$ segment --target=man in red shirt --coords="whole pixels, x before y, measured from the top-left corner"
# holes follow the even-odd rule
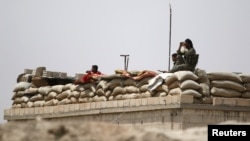
[[[98,70],[98,66],[96,65],[92,65],[92,66],[91,70],[87,70],[85,75],[83,75],[81,79],[76,81],[76,83],[79,83],[92,82],[96,80],[97,80],[100,75],[104,75],[99,71]]]

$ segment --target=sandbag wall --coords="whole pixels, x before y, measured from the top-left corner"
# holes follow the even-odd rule
[[[115,74],[113,75],[107,75],[100,78],[100,80],[95,83],[76,84],[70,83],[63,85],[36,86],[31,82],[19,81],[13,91],[14,93],[12,99],[13,100],[12,107],[17,108],[48,106],[78,103],[105,101],[129,99],[174,95],[194,95],[194,103],[212,103],[211,99],[212,97],[245,98],[250,98],[250,75],[225,72],[212,72],[208,73],[204,70],[196,69],[195,72],[183,71],[176,72],[168,76],[156,89],[152,90],[148,89],[149,80],[154,77],[146,77],[140,80],[136,80]]]

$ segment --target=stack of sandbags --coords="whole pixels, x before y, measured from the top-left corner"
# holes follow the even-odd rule
[[[99,95],[96,94],[97,90],[96,88],[96,84],[95,83],[87,82],[89,83],[86,83],[78,85],[77,84],[76,91],[80,92],[79,101],[81,103],[92,102],[107,101],[107,98],[99,93]]]
[[[246,98],[250,98],[250,74],[239,74],[240,78],[241,76],[242,83],[245,89],[242,93],[241,97]]]
[[[13,91],[14,93],[14,95],[12,97],[13,102],[12,105],[13,108],[17,108],[26,107],[27,102],[28,104],[29,98],[33,96],[33,94],[29,95],[30,94],[26,94],[26,90],[30,88],[31,88],[32,84],[28,82],[18,82],[15,87]]]
[[[194,73],[198,76],[198,80],[197,81],[199,84],[201,88],[199,91],[202,95],[202,97],[198,99],[195,99],[195,103],[205,103],[210,104],[208,103],[212,104],[212,96],[210,94],[210,81],[207,75],[207,72],[204,70],[198,68],[196,69],[195,69]],[[196,101],[197,100],[199,101]]]
[[[243,85],[242,86],[242,81],[241,77],[237,74],[232,72],[209,72],[211,73],[207,73],[208,77],[210,81],[210,92],[212,96],[217,97],[221,97],[232,98],[241,97],[242,95],[242,93],[245,89]]]
[[[97,85],[96,89],[97,89],[96,93],[98,96],[103,95],[109,100],[113,100],[132,99],[137,98],[150,97],[151,95],[147,88],[148,80],[151,78],[147,77],[140,80],[135,80],[131,78],[127,77],[122,76],[124,75],[117,74],[113,74],[115,75],[104,76],[102,77]]]
[[[174,73],[172,73],[174,74],[166,78],[164,82],[168,87],[169,91],[168,94],[171,95],[192,95],[195,97],[193,98],[198,98],[202,97],[202,94],[198,91],[200,91],[201,87],[197,81],[199,77],[197,75],[190,71],[179,71]]]

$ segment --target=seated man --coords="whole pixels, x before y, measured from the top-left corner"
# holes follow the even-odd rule
[[[198,58],[199,56],[200,55],[196,54],[196,50],[194,49],[192,41],[190,39],[186,39],[185,42],[181,42],[178,50],[177,51],[177,58],[176,65],[168,72],[172,73],[177,71],[184,70],[194,71],[196,66],[198,62]]]
[[[82,83],[89,82],[93,82],[97,80],[98,80],[99,76],[104,75],[99,71],[98,70],[98,66],[96,65],[92,65],[92,66],[91,70],[87,70],[85,75],[83,75],[83,76],[80,80],[76,80],[75,84],[76,83]]]

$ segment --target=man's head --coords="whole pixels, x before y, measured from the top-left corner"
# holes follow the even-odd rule
[[[98,66],[96,65],[92,65],[92,67],[91,71],[93,72],[97,72],[98,70]]]
[[[177,61],[177,53],[173,53],[172,56],[172,61],[175,62]]]
[[[189,39],[187,39],[185,40],[186,46],[188,49],[193,48],[193,44],[191,40]]]

